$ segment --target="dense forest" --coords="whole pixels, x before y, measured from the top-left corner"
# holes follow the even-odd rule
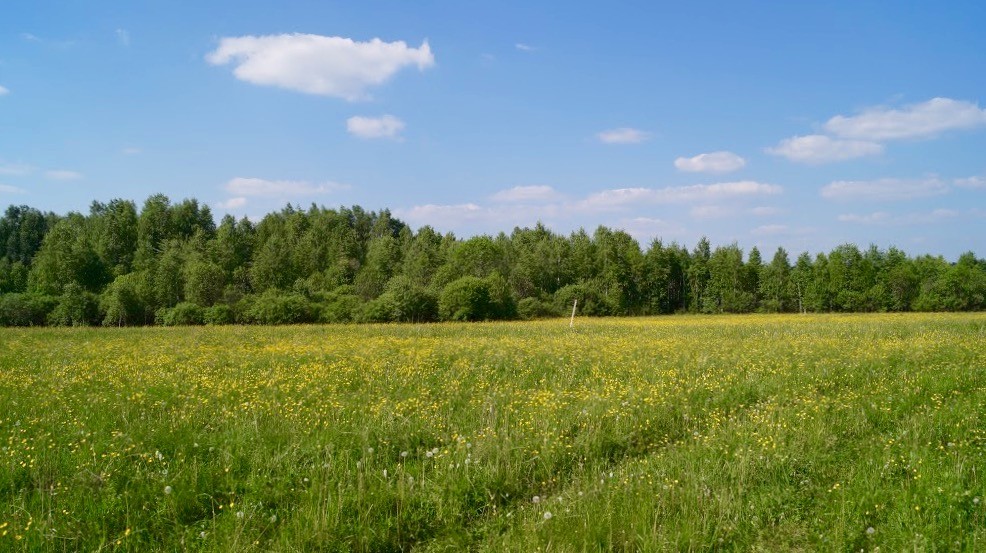
[[[88,215],[73,212],[62,216],[23,206],[10,206],[0,220],[0,326],[46,325],[255,324],[513,319],[561,315],[578,299],[579,313],[594,316],[681,313],[959,311],[986,308],[986,262],[969,252],[952,264],[940,256],[909,257],[900,250],[844,244],[827,253],[802,253],[794,259],[781,247],[767,261],[755,247],[746,256],[737,244],[713,246],[704,238],[692,249],[655,239],[645,250],[628,233],[600,226],[591,234],[581,230],[564,237],[540,226],[462,240],[426,226],[415,232],[387,211],[367,212],[359,207],[332,209],[312,205],[307,211],[289,205],[255,223],[225,215],[217,226],[209,208],[192,199],[173,204],[164,194],[149,197],[139,211],[133,201],[93,202]]]

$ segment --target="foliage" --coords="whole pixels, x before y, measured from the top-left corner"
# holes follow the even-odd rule
[[[66,303],[50,321],[54,324],[102,323],[108,326],[152,324],[156,312],[187,302],[205,308],[225,303],[240,323],[281,320],[320,322],[474,320],[533,318],[567,314],[577,298],[581,315],[610,316],[683,313],[976,311],[986,309],[986,261],[969,252],[953,262],[929,254],[912,258],[900,250],[842,244],[828,252],[791,254],[779,247],[768,262],[756,246],[746,252],[736,243],[714,246],[704,237],[692,248],[655,239],[644,249],[626,232],[600,226],[590,233],[581,228],[565,237],[540,224],[492,236],[457,238],[426,226],[415,232],[388,211],[368,212],[357,206],[329,209],[312,205],[306,211],[291,205],[256,222],[224,216],[217,228],[209,208],[189,198],[176,203],[160,194],[147,198],[139,212],[134,201],[93,202],[88,214],[55,215],[24,206],[10,206],[0,219],[0,296],[25,292],[61,298],[69,285],[99,296],[98,313],[70,314]]]

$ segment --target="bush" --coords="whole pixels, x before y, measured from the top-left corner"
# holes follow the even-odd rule
[[[157,323],[166,326],[178,326],[201,325],[204,323],[204,308],[196,304],[188,302],[182,302],[171,308],[160,309],[156,315]]]
[[[140,275],[133,273],[116,278],[107,288],[100,297],[100,308],[104,315],[102,322],[103,326],[122,326],[144,324],[146,320],[147,307],[141,298],[140,289]]]
[[[484,280],[473,276],[466,276],[453,281],[446,286],[442,292],[439,301],[439,315],[442,320],[465,321],[473,321],[486,319],[490,310],[490,303],[489,290]]]
[[[392,293],[386,292],[378,297],[369,301],[363,305],[358,318],[359,322],[378,323],[395,321],[394,314],[397,309],[395,300]]]
[[[387,283],[385,293],[380,297],[389,296],[388,300],[391,304],[392,310],[390,320],[402,322],[428,322],[436,320],[438,313],[438,303],[435,296],[406,276],[396,276]]]
[[[88,326],[99,322],[99,303],[96,295],[86,290],[80,284],[70,283],[64,287],[64,292],[59,298],[56,306],[48,315],[48,324],[55,326]]]
[[[204,309],[203,314],[203,322],[208,325],[226,325],[233,324],[235,320],[233,310],[229,305],[223,304],[217,304]]]
[[[355,293],[355,289],[351,286],[345,285],[340,287],[324,296],[318,307],[317,320],[323,323],[346,323],[356,321],[360,314],[362,301]]]
[[[588,316],[608,316],[616,313],[616,306],[604,297],[596,283],[590,281],[577,284],[568,285],[556,291],[554,295],[554,306],[560,313],[570,313],[574,301],[578,299],[578,313]]]
[[[520,300],[517,305],[517,310],[520,317],[525,320],[531,320],[535,319],[557,317],[561,314],[552,304],[533,297],[528,297]]]
[[[316,310],[309,300],[299,293],[283,293],[276,290],[269,290],[260,296],[245,297],[243,301],[244,307],[240,315],[242,322],[254,324],[271,325],[306,323],[314,322]]]
[[[0,326],[44,326],[48,316],[58,303],[58,299],[50,296],[37,295],[28,293],[13,293],[0,295]]]

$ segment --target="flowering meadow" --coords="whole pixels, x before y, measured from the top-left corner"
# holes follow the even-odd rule
[[[345,326],[3,329],[0,341],[0,551],[421,551],[908,550],[983,551],[986,543],[986,315],[982,314],[688,316],[626,319],[562,320],[514,323]]]

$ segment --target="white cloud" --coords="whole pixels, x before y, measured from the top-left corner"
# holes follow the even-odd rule
[[[71,180],[78,180],[83,178],[82,174],[75,171],[67,170],[49,170],[44,173],[45,177],[52,180],[66,181]]]
[[[605,190],[591,195],[580,202],[580,207],[591,210],[619,208],[640,203],[668,203],[702,201],[714,201],[728,198],[747,197],[778,194],[783,190],[780,186],[750,181],[738,181],[705,185],[695,185],[655,189],[647,188],[630,188]]]
[[[404,41],[388,42],[375,38],[368,42],[357,42],[348,38],[297,33],[276,35],[231,37],[222,38],[217,49],[207,55],[205,60],[215,65],[235,64],[234,75],[239,79],[253,84],[275,86],[304,93],[338,97],[353,101],[368,98],[367,89],[383,84],[404,67],[417,66],[420,71],[433,66],[436,61],[426,40],[419,48],[408,47]]]
[[[632,144],[641,143],[647,140],[651,137],[651,133],[637,129],[625,127],[623,128],[611,129],[598,133],[597,137],[601,142],[609,144]]]
[[[34,170],[34,168],[30,166],[21,164],[11,164],[7,165],[0,165],[0,175],[19,176],[23,176],[31,174]]]
[[[784,212],[779,208],[771,206],[759,206],[751,209],[750,212],[753,215],[761,217],[778,215]]]
[[[883,145],[874,142],[855,140],[841,140],[822,135],[808,135],[788,138],[780,141],[777,146],[766,148],[766,152],[773,155],[781,156],[796,162],[815,164],[837,161],[841,161],[883,153]]]
[[[0,96],[6,95],[9,94],[9,89],[1,85],[0,86]]]
[[[689,213],[693,218],[702,219],[717,219],[731,216],[735,214],[735,210],[729,207],[717,205],[700,205],[692,208]]]
[[[126,30],[118,28],[115,32],[118,42],[123,46],[130,46],[130,33]]]
[[[974,176],[972,177],[955,179],[954,184],[959,187],[966,188],[977,189],[986,188],[986,178],[979,176]]]
[[[947,185],[941,180],[936,177],[930,177],[923,179],[908,179],[888,178],[866,181],[835,181],[821,188],[821,196],[828,199],[841,200],[903,200],[933,196],[945,193],[948,189]]]
[[[491,196],[492,201],[510,203],[537,202],[557,200],[561,196],[551,186],[541,185],[535,185],[533,186],[518,186],[508,189],[499,191]]]
[[[839,222],[873,225],[904,225],[931,224],[961,216],[958,211],[947,209],[936,209],[929,212],[894,215],[881,211],[861,215],[855,214],[844,214],[837,217]]]
[[[725,173],[735,171],[745,166],[746,162],[743,158],[734,153],[727,151],[716,151],[718,152],[705,153],[689,158],[681,157],[677,158],[674,163],[675,167],[681,171],[692,172]]]
[[[142,149],[135,147],[126,147],[121,150],[121,153],[128,156],[135,155],[142,153]]]
[[[946,98],[937,97],[922,103],[909,105],[899,109],[890,109],[883,107],[869,108],[854,116],[845,116],[839,115],[831,118],[824,126],[827,131],[840,137],[872,141],[915,138],[930,138],[948,130],[969,129],[986,125],[986,109],[981,109],[974,103]]]
[[[536,50],[535,49],[535,48],[527,44],[523,43],[516,43],[515,46],[516,49],[522,51],[528,52]]]
[[[759,236],[773,236],[787,233],[789,229],[788,225],[778,224],[768,224],[766,225],[762,225],[750,231],[752,235]]]
[[[384,115],[380,117],[366,117],[358,116],[350,117],[347,121],[347,131],[351,134],[360,138],[367,139],[385,138],[394,139],[399,139],[399,134],[405,127],[405,123],[393,115]]]
[[[18,187],[2,184],[0,184],[0,193],[9,194],[22,194],[26,192],[24,189]]]
[[[348,186],[332,182],[318,183],[313,183],[306,181],[276,180],[270,180],[255,178],[236,177],[227,182],[225,186],[226,191],[236,196],[247,197],[251,196],[258,197],[293,197],[325,194],[350,188]]]
[[[237,209],[243,207],[247,204],[247,199],[244,197],[234,197],[221,202],[215,203],[216,207],[224,210]]]

